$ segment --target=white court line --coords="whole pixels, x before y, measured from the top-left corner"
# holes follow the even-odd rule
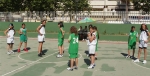
[[[55,53],[59,53],[57,52],[55,52],[51,54],[41,58],[35,61],[33,61],[30,63],[26,64],[23,66],[11,71],[7,73],[2,75],[3,76],[5,76],[9,74],[17,71],[25,67],[35,63],[43,59],[55,54]]]
[[[56,62],[36,62],[39,63],[58,63],[67,62],[69,61],[60,61]],[[82,54],[79,53],[80,57],[78,59],[82,58]]]
[[[145,67],[141,66],[136,63],[132,61],[131,62],[137,66],[145,69],[149,69],[150,71],[150,68]],[[144,65],[144,64],[143,63],[143,65]]]

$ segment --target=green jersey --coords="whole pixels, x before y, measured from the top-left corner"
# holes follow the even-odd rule
[[[20,28],[22,29],[19,30],[23,33],[21,34],[20,35],[20,41],[23,42],[27,42],[27,34],[26,36],[27,32],[27,29]]]
[[[61,30],[59,28],[58,34],[58,38],[63,38],[63,34]],[[63,26],[62,28],[61,26],[62,30],[64,30]]]
[[[138,32],[134,31],[135,32],[130,32],[129,35],[128,44],[131,45],[136,42],[136,38],[138,37]]]
[[[78,35],[76,35],[73,33],[71,34],[70,35],[68,41],[69,39],[70,43],[68,52],[71,53],[78,53]]]

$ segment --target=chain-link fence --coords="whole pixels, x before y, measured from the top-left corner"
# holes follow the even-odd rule
[[[3,22],[39,22],[44,19],[45,19],[50,22],[56,22],[60,21],[69,22],[76,22],[76,20],[79,21],[85,18],[85,17],[89,17],[92,18],[98,22],[103,23],[115,23],[122,24],[126,23],[137,24],[145,23],[150,24],[150,15],[142,13],[143,12],[137,11],[130,11],[127,13],[124,11],[106,11],[108,12],[100,11],[89,11],[91,12],[86,11],[82,12],[83,11],[77,11],[77,13],[73,12],[56,11],[35,11],[31,12],[27,11],[23,11],[19,12],[0,12],[0,21]]]

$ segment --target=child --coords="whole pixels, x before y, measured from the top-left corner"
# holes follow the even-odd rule
[[[90,69],[94,68],[95,64],[95,53],[97,40],[96,36],[96,32],[94,31],[94,27],[91,27],[90,30],[91,35],[92,33],[91,37],[89,34],[89,54],[91,59],[91,63],[89,67],[87,68]]]
[[[150,39],[147,39],[150,38],[149,35],[150,37],[150,34],[148,30],[148,28],[146,24],[142,24],[140,29],[141,31],[141,33],[139,37],[139,47],[138,56],[136,60],[133,61],[135,62],[139,62],[140,57],[142,49],[144,50],[144,57],[143,64],[146,64],[147,63],[146,59],[147,55],[147,48],[148,44],[147,44]]]
[[[78,61],[78,39],[77,28],[74,26],[73,25],[70,29],[71,34],[70,35],[68,41],[70,43],[68,52],[70,56],[69,55],[70,59],[70,67],[68,68],[67,69],[71,71],[73,71],[73,69],[77,69]],[[75,59],[75,65],[73,68],[74,62]]]
[[[98,45],[99,33],[96,26],[94,26],[94,28],[96,35],[97,40],[96,47],[96,52],[98,51]],[[95,54],[95,58],[97,61],[97,53],[96,53]]]
[[[41,55],[45,55],[42,51],[42,47],[44,42],[46,41],[44,41],[45,35],[45,30],[46,20],[44,20],[42,21],[40,27],[39,25],[37,29],[38,35],[38,40],[39,44],[38,51],[38,56],[41,57],[43,56]]]
[[[64,28],[63,22],[59,22],[58,25],[59,29],[58,38],[58,44],[59,54],[57,55],[58,59],[59,57],[63,57],[63,53],[64,47],[63,49],[64,36],[65,33]]]
[[[7,54],[10,55],[12,53],[13,54],[15,52],[12,51],[13,47],[14,41],[15,30],[13,25],[12,22],[9,26],[9,27],[4,33],[7,37],[8,50]]]
[[[136,43],[138,36],[138,32],[135,31],[135,26],[132,26],[131,29],[128,39],[128,56],[127,54],[126,58],[130,57],[130,58],[134,58],[135,49],[136,47]],[[133,49],[133,53],[132,56],[130,56],[130,49]]]
[[[20,48],[21,48],[23,41],[25,46],[24,49],[27,53],[28,52],[27,47],[27,29],[25,28],[25,24],[23,22],[22,27],[22,29],[21,27],[19,31],[20,37],[20,44],[18,50],[18,54],[20,52]]]
[[[89,31],[88,29],[87,36],[88,36],[86,41],[89,48],[89,42],[88,38],[91,36],[90,29],[90,28],[94,26],[91,24],[88,26]],[[89,54],[86,55],[89,57]]]

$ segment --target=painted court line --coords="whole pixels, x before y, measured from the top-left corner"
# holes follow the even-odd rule
[[[67,62],[69,61],[60,61],[56,62],[36,62],[39,63],[58,63]],[[82,54],[79,53],[80,57],[78,59],[82,58]]]
[[[11,73],[15,72],[19,70],[32,64],[36,63],[41,60],[55,54],[56,53],[57,53],[59,52],[55,52],[51,54],[41,58],[35,61],[30,62],[32,63],[25,64],[25,65],[21,67],[11,71],[7,73],[2,75],[3,76],[5,76]]]
[[[150,70],[150,68],[145,67],[141,66],[136,63],[132,61],[131,60],[132,63],[139,67]],[[143,65],[144,65],[144,64],[143,63]]]

